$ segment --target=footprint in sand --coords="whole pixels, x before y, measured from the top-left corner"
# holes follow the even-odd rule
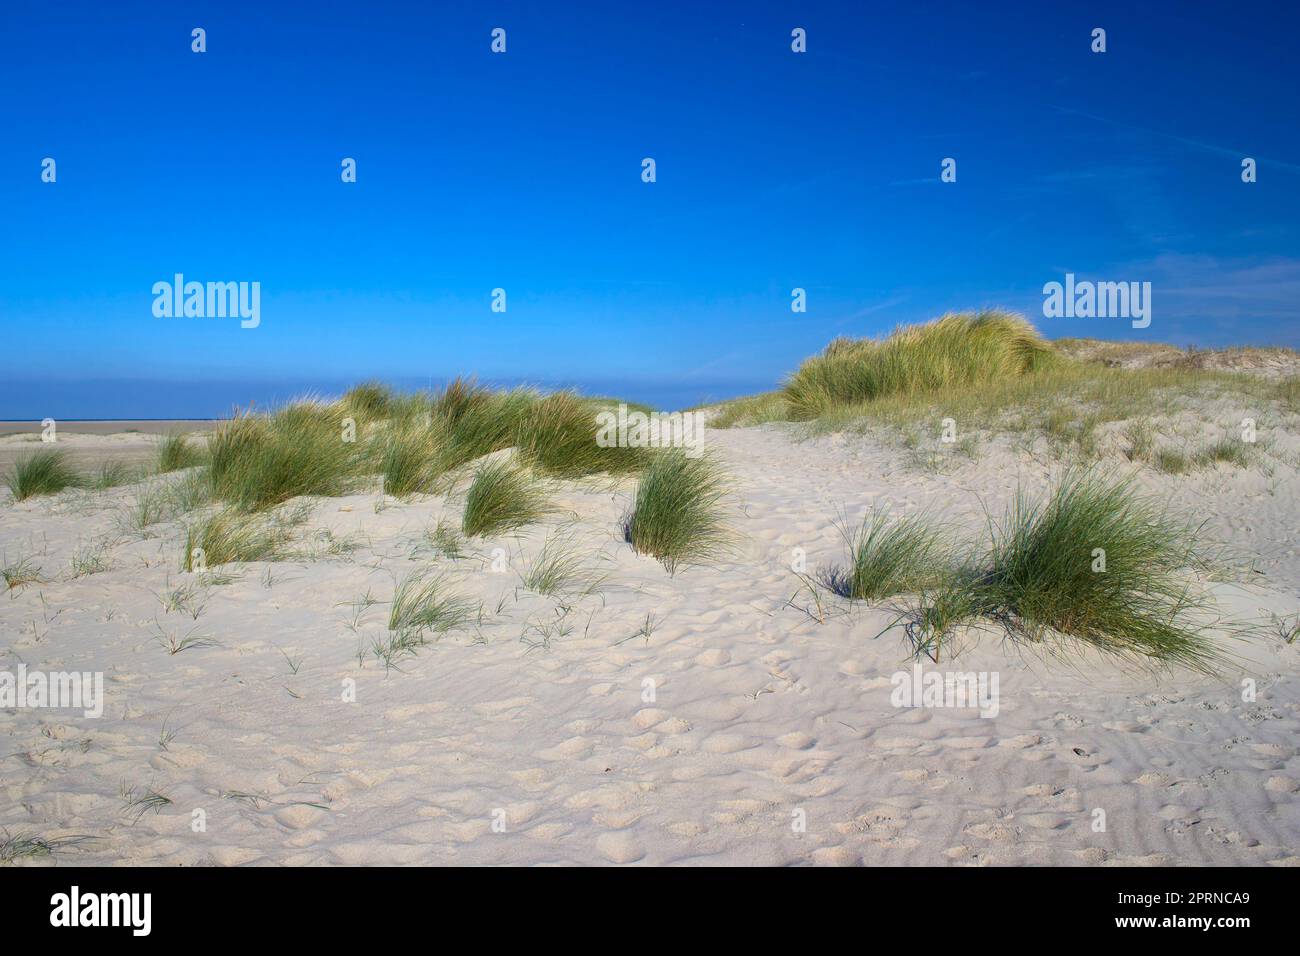
[[[605,859],[617,864],[625,864],[635,862],[645,857],[645,849],[631,834],[618,832],[601,834],[596,840],[596,849]]]

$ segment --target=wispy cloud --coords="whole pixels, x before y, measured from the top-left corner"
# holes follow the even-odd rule
[[[1300,165],[1259,155],[1250,150],[1228,148],[1192,139],[1172,133],[1121,122],[1070,108],[1057,106],[1053,108],[1064,114],[1077,116],[1108,125],[1174,141],[1193,148],[1239,159],[1248,155],[1271,167],[1294,173],[1300,173]]]

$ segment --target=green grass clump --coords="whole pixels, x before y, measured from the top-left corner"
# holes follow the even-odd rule
[[[1179,450],[1171,448],[1162,448],[1157,450],[1153,458],[1153,464],[1158,471],[1167,474],[1184,474],[1191,470],[1192,461],[1187,454]]]
[[[490,453],[514,446],[520,425],[537,399],[537,395],[532,389],[520,388],[497,392],[481,387],[468,380],[459,378],[454,380],[428,404],[428,412],[425,418],[434,432],[439,447],[429,467],[435,478]]]
[[[648,449],[627,447],[603,447],[597,443],[597,414],[604,409],[596,403],[584,400],[570,392],[557,392],[535,402],[518,428],[517,443],[520,455],[531,466],[551,476],[563,478],[574,478],[603,473],[616,475],[632,472],[644,467],[649,458]]]
[[[17,460],[6,478],[6,483],[16,500],[21,501],[37,495],[55,494],[68,488],[82,488],[88,483],[70,464],[64,450],[42,449]]]
[[[520,468],[507,461],[493,461],[480,466],[467,493],[461,531],[468,536],[477,536],[515,529],[537,521],[551,511],[540,484]]]
[[[1142,420],[1136,420],[1126,424],[1123,434],[1128,444],[1123,453],[1128,460],[1137,462],[1149,460],[1152,456],[1154,445],[1154,436],[1149,422]]]
[[[203,463],[204,457],[202,451],[189,443],[183,435],[172,434],[163,436],[159,442],[156,455],[157,469],[161,474],[196,466]]]
[[[690,457],[683,449],[673,447],[656,455],[640,477],[631,511],[623,520],[624,537],[638,553],[651,555],[661,560],[671,575],[681,565],[698,563],[719,556],[726,551],[731,537],[723,514],[722,503],[727,491],[726,481],[716,462],[709,456]]]
[[[388,418],[393,414],[396,397],[389,387],[376,381],[369,381],[357,385],[345,392],[340,401],[344,415],[367,421]]]
[[[429,491],[439,472],[439,455],[443,440],[438,429],[416,418],[392,423],[381,439],[379,465],[384,480],[383,489],[386,494],[401,497]]]
[[[876,600],[900,594],[918,594],[942,584],[953,575],[952,549],[942,534],[925,515],[910,515],[891,521],[888,509],[874,509],[855,532],[844,534],[849,548],[848,566],[830,568],[821,575],[822,586],[842,596],[857,600]]]
[[[813,419],[836,407],[864,403],[889,394],[909,396],[963,388],[982,383],[1023,376],[1048,364],[1055,355],[1051,345],[1025,319],[999,310],[976,313],[950,314],[926,324],[900,328],[884,340],[835,339],[821,355],[804,361],[782,391],[795,419]]]
[[[1001,523],[993,525],[993,542],[985,560],[967,569],[955,582],[928,595],[921,601],[915,620],[935,649],[953,626],[980,618],[999,622],[1011,635],[1038,643],[1054,632],[1136,660],[1174,663],[1212,674],[1220,657],[1191,616],[1204,607],[1180,573],[1195,562],[1195,533],[1172,521],[1134,493],[1128,481],[1110,485],[1087,471],[1065,476],[1045,503],[1019,493]]]
[[[229,563],[274,560],[280,556],[288,540],[287,530],[258,515],[252,515],[226,510],[218,512],[188,526],[182,559],[182,570],[187,571],[200,570],[195,549],[202,549],[202,570]]]
[[[1249,467],[1249,447],[1246,443],[1229,438],[1217,442],[1202,450],[1196,457],[1197,464],[1208,467],[1220,462],[1225,462],[1242,468]]]
[[[270,416],[242,414],[220,425],[209,442],[211,483],[216,497],[244,511],[263,510],[300,495],[339,495],[347,492],[357,481],[362,462],[357,444],[345,440],[344,417],[338,407],[307,400],[286,406]]]

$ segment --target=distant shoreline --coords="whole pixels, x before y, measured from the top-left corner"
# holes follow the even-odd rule
[[[79,434],[108,435],[134,431],[146,434],[165,434],[175,431],[191,431],[212,430],[221,419],[56,419],[56,426],[59,431]],[[31,432],[38,433],[42,430],[41,420],[0,420],[0,436]]]

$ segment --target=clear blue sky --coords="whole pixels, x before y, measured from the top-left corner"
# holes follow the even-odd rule
[[[1207,344],[1300,342],[1300,68],[1294,45],[1300,14],[1295,3],[775,3],[91,2],[7,4],[0,41],[0,300],[7,344],[0,356],[0,418],[220,415],[235,403],[377,376],[409,385],[471,372],[488,381],[528,379],[674,404],[768,388],[836,334],[869,335],[951,310],[999,304],[1023,311],[1048,333]],[[1043,320],[1041,286],[1069,271],[1083,278],[1153,282],[1153,324],[1142,332],[1117,319]],[[155,319],[151,286],[179,271],[194,280],[261,282],[261,327],[245,331],[234,319]],[[1243,156],[1258,159],[1258,183],[1240,182]],[[490,53],[491,28],[507,29],[507,54]],[[790,312],[790,289],[807,289],[808,313]],[[342,157],[358,160],[358,183],[340,182]],[[489,311],[492,288],[507,289],[508,313]],[[957,183],[939,182],[942,158],[957,159]],[[808,53],[790,52],[792,28],[807,29]],[[191,53],[191,28],[207,29],[207,53]],[[1107,29],[1107,53],[1090,52],[1092,28]],[[41,183],[41,160],[57,160],[57,183]],[[656,159],[658,182],[641,182],[642,158]]]

